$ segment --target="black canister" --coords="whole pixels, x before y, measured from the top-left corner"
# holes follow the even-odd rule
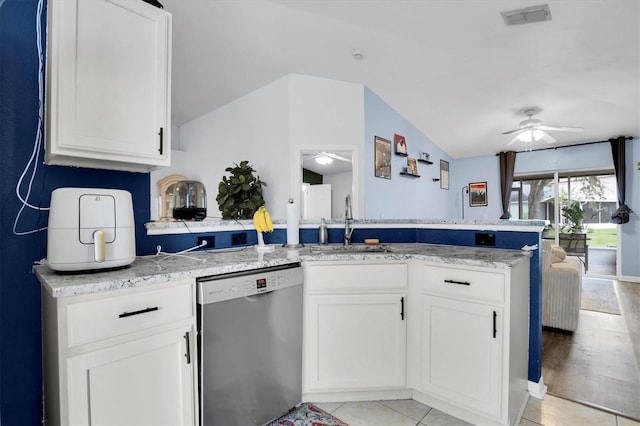
[[[203,220],[206,216],[206,191],[204,186],[201,182],[195,181],[180,181],[175,184],[173,192],[173,218],[181,220]]]

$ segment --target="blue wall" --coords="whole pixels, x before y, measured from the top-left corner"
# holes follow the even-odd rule
[[[439,178],[439,161],[442,159],[450,162],[450,174],[454,173],[453,164],[450,157],[407,120],[385,103],[381,98],[365,87],[364,96],[365,127],[364,180],[365,206],[364,217],[368,219],[413,219],[436,218],[449,219],[456,218],[455,211],[452,205],[453,190],[442,190],[438,182],[434,182],[433,178]],[[420,152],[428,152],[433,165],[418,163],[419,178],[400,175],[401,168],[407,165],[407,157],[396,155],[393,145],[394,134],[405,135],[408,155],[417,159]],[[391,179],[377,178],[374,172],[374,157],[375,149],[374,140],[376,136],[392,141],[391,160]]]
[[[584,170],[604,170],[609,169],[613,170],[613,161],[611,153],[610,144],[606,143],[595,144],[555,149],[548,149],[536,151],[523,152],[519,152],[516,157],[515,174],[534,174],[544,172]]]
[[[7,0],[0,3],[0,141],[2,148],[0,159],[1,202],[0,257],[0,423],[10,425],[33,425],[41,423],[42,401],[40,286],[31,271],[33,262],[46,257],[46,231],[24,236],[13,236],[12,227],[21,204],[15,194],[15,186],[31,154],[38,124],[38,63],[35,28],[37,0]],[[61,186],[104,187],[129,190],[133,196],[137,241],[145,242],[144,223],[149,220],[149,174],[91,170],[78,168],[47,166],[40,164],[33,186],[30,203],[48,207],[51,190]],[[48,214],[26,209],[18,222],[18,229],[23,231],[46,226]],[[138,244],[138,254],[148,254],[152,249],[147,243]],[[43,153],[41,149],[39,162],[42,163]]]
[[[456,195],[455,203],[457,216],[455,217],[461,218],[464,209],[464,219],[471,220],[484,219],[488,219],[492,220],[497,219],[502,215],[502,205],[500,189],[499,157],[493,155],[487,156],[457,159],[453,161],[456,172],[452,178],[452,189]],[[471,207],[469,204],[469,194],[464,190],[468,185],[477,182],[487,182],[487,206],[481,206]]]
[[[640,160],[640,140],[636,138],[630,141],[626,141],[626,204],[631,208],[633,212],[628,223],[619,226],[620,231],[621,263],[621,274],[623,278],[640,282],[640,264],[639,260],[640,246],[640,172],[639,168]]]
[[[581,170],[613,170],[613,164],[610,143],[603,143],[556,149],[522,152],[517,153],[514,174],[523,175],[557,171],[562,172]],[[621,266],[621,278],[633,281],[640,281],[640,263],[637,256],[640,251],[640,172],[637,165],[640,160],[640,152],[639,139],[635,138],[626,142],[626,203],[633,211],[629,223],[619,226]],[[462,197],[460,189],[471,182],[486,181],[488,190],[488,207],[469,207],[467,195],[464,199],[465,219],[497,219],[501,213],[501,203],[499,169],[499,161],[497,155],[486,156],[453,160],[456,172],[452,178],[452,189],[457,188],[457,198],[454,203],[457,211],[456,217],[460,217]]]

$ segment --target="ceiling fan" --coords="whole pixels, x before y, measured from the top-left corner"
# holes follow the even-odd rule
[[[351,159],[329,152],[323,151],[312,155],[307,158],[310,159],[315,159],[316,162],[320,164],[325,165],[331,164],[335,160],[337,160],[351,163],[352,161]]]
[[[516,136],[506,145],[511,145],[518,141],[529,143],[536,141],[542,140],[549,144],[556,142],[556,139],[547,133],[547,131],[564,131],[573,132],[582,131],[583,127],[574,127],[560,126],[544,125],[540,119],[532,119],[533,115],[539,114],[541,110],[537,108],[528,108],[524,110],[524,114],[528,116],[528,119],[520,122],[518,129],[503,132],[504,135],[513,134]]]

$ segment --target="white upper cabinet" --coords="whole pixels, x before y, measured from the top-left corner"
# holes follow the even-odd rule
[[[45,160],[47,164],[134,171],[147,171],[170,165],[170,78],[171,56],[171,15],[140,0],[51,0],[48,7],[47,83],[46,107],[47,119]]]

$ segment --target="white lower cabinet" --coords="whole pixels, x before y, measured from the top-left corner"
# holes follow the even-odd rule
[[[528,365],[529,261],[522,261],[506,269],[414,261],[392,262],[306,262],[305,267],[305,329],[303,401],[347,401],[352,400],[412,398],[451,415],[475,424],[517,424],[528,399]]]
[[[194,410],[193,379],[191,365],[185,360],[187,335],[194,335],[192,327],[186,327],[130,342],[68,358],[67,365],[69,400],[69,424],[134,425],[152,424],[157,425],[179,425],[194,424]]]
[[[186,280],[151,287],[147,289],[127,289],[88,295],[55,298],[43,293],[44,384],[45,388],[45,424],[146,425],[176,424],[185,425],[197,425],[197,407],[194,281]]]
[[[528,333],[530,276],[528,261],[522,261],[507,269],[429,263],[415,265],[411,295],[419,299],[419,303],[412,305],[420,310],[419,323],[415,325],[410,345],[417,356],[410,371],[420,378],[414,384],[414,398],[454,416],[475,424],[516,424],[523,413],[528,397]]]
[[[314,295],[309,298],[308,308],[309,312],[307,328],[310,332],[308,342],[309,355],[308,362],[308,388],[316,390],[344,390],[396,387],[405,386],[406,376],[406,324],[402,316],[402,305],[406,296],[404,293],[389,294]]]
[[[445,298],[422,295],[420,358],[421,376],[420,388],[424,392],[483,413],[497,419],[500,413],[500,399],[502,368],[502,309],[475,303],[469,303]]]
[[[303,392],[310,394],[317,392],[332,391],[375,390],[406,387],[406,326],[405,311],[407,280],[407,264],[366,263],[362,264],[326,263],[315,262],[305,269],[305,289],[306,293],[304,335],[304,375]]]

